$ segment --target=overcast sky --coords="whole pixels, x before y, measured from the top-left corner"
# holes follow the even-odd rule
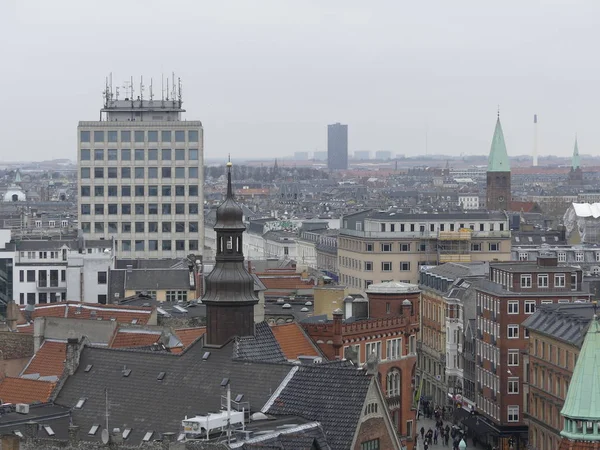
[[[160,91],[161,73],[182,77],[186,118],[202,120],[205,132],[205,154],[209,159],[230,152],[233,157],[278,157],[298,151],[326,150],[326,124],[340,121],[349,125],[349,150],[391,150],[394,154],[423,155],[427,128],[429,153],[482,154],[489,150],[498,104],[509,155],[532,153],[534,112],[539,116],[539,154],[570,155],[577,132],[581,153],[597,154],[599,138],[600,2],[596,0],[409,1],[319,0],[288,1],[284,0],[167,0],[0,0],[0,81],[3,91],[0,113],[2,159],[75,158],[77,120],[98,120],[105,77],[112,71],[114,86],[132,77],[154,78],[155,93]]]

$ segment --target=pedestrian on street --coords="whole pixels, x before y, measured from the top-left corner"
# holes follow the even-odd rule
[[[438,429],[436,428],[434,432],[433,438],[433,442],[436,446],[438,443]]]
[[[421,438],[424,439],[424,435],[425,431],[424,427],[421,427],[420,431],[421,435]]]
[[[426,441],[424,441],[424,445],[423,446],[424,450],[428,450],[429,446],[428,442]]]
[[[445,446],[449,446],[449,441],[450,435],[449,437],[449,432],[447,429],[444,436],[445,440]]]

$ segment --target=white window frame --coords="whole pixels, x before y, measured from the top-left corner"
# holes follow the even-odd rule
[[[536,308],[536,301],[534,300],[525,300],[524,302],[525,314],[532,314],[535,312]],[[533,308],[530,307],[534,306],[533,307]]]
[[[401,386],[401,375],[399,369],[392,369],[387,373],[386,380],[386,393],[388,397],[400,396]]]
[[[509,377],[507,383],[507,393],[510,394],[518,394],[520,393],[519,384],[519,378],[517,377]]]
[[[582,251],[576,251],[575,254],[575,258],[576,262],[583,262],[585,258],[584,257],[584,252]]]
[[[391,243],[381,243],[380,246],[381,252],[386,252],[384,253],[392,252],[393,248],[393,244]],[[385,246],[390,246],[387,248],[389,248],[388,250],[384,249],[387,247]]]
[[[520,413],[518,405],[508,405],[507,408],[507,421],[510,422],[519,422],[519,413]]]
[[[509,349],[507,353],[507,365],[510,366],[519,366],[519,350],[517,349]]]
[[[558,252],[557,254],[557,258],[558,262],[566,262],[567,258],[565,257],[567,256],[566,252]]]
[[[398,359],[402,357],[402,338],[396,338],[392,339],[388,339],[386,342],[386,359],[391,360]]]
[[[372,272],[373,270],[373,262],[371,261],[365,261],[364,263],[365,271]],[[370,265],[370,268],[367,266]]]
[[[391,261],[385,261],[381,262],[381,271],[384,272],[391,272],[393,269],[393,265]],[[385,269],[384,266],[384,265],[389,264],[389,269]]]
[[[519,301],[517,300],[511,300],[507,302],[507,313],[510,314],[519,314]]]
[[[507,339],[519,339],[519,325],[517,324],[508,324],[507,327]],[[515,330],[517,331],[515,333],[514,329]]]
[[[528,253],[526,252],[520,252],[518,253],[519,261],[528,261]]]
[[[562,288],[566,287],[566,278],[565,274],[555,274],[554,277],[554,286],[555,288],[559,287]]]
[[[366,353],[365,352],[367,362],[370,355],[371,355],[373,351],[373,347],[375,347],[378,357],[379,360],[383,359],[382,358],[381,349],[382,345],[382,341],[375,341],[371,342],[367,342],[365,345]]]
[[[532,278],[531,274],[521,274],[520,279],[520,287],[524,289],[528,289],[532,287]]]
[[[548,274],[538,274],[537,277],[538,288],[548,288],[549,286],[549,278]],[[546,281],[541,281],[544,280]]]
[[[400,262],[400,271],[409,271],[411,270],[410,266],[410,262],[408,261],[404,261]]]

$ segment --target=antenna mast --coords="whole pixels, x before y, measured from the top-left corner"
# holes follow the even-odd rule
[[[109,407],[108,392],[108,388],[105,388],[105,416],[106,430],[109,430]]]
[[[161,73],[161,101],[164,101],[164,74]]]
[[[143,76],[141,76],[140,79],[140,99],[142,103],[143,101],[143,97],[144,87],[143,80]],[[140,106],[141,108],[141,104],[140,102]]]
[[[149,91],[150,100],[152,101],[153,99],[153,79],[151,78],[150,86]]]
[[[172,94],[172,100],[175,100],[177,97],[176,93],[175,76],[174,72],[172,72],[172,87],[173,91]]]
[[[181,78],[178,78],[178,98],[179,106],[181,109],[182,101],[182,87]]]
[[[166,82],[166,100],[169,101],[169,80],[167,77]]]

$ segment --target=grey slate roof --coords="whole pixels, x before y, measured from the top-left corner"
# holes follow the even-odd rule
[[[278,415],[295,415],[320,422],[324,428],[331,450],[346,450],[350,448],[362,409],[366,395],[373,377],[362,370],[350,367],[331,365],[324,366],[317,364],[313,365],[298,366],[297,371],[268,409],[266,413]]]
[[[489,263],[485,262],[475,262],[471,263],[446,263],[427,270],[425,272],[453,280],[460,278],[481,276],[485,276],[489,271]]]
[[[286,433],[282,430],[278,435],[270,439],[265,439],[258,442],[252,442],[244,443],[241,450],[310,450],[314,448],[321,450],[329,450],[332,448],[327,444],[327,439],[322,428],[317,425],[298,433]]]
[[[594,305],[589,303],[581,303],[577,304],[557,304],[539,305],[535,313],[523,322],[523,326],[533,331],[556,338],[577,347],[581,347],[586,331],[595,312]]]
[[[187,267],[188,264],[182,265],[182,258],[176,259],[165,258],[163,259],[117,259],[115,262],[115,269],[126,269],[130,265],[134,269],[166,269],[182,267]]]
[[[260,322],[255,325],[255,337],[243,337],[235,339],[233,357],[238,359],[250,361],[258,361],[275,363],[286,362],[287,360],[274,336],[270,327],[266,322]]]
[[[93,436],[87,434],[93,424],[104,424],[106,388],[110,406],[110,428],[118,427],[123,430],[125,426],[133,428],[127,444],[139,444],[147,431],[154,431],[155,435],[165,432],[179,433],[181,422],[185,416],[192,416],[220,410],[222,389],[220,385],[222,378],[229,378],[234,395],[244,394],[244,400],[249,401],[251,410],[256,411],[262,407],[292,369],[289,364],[272,364],[232,359],[233,346],[232,342],[221,348],[204,348],[201,339],[179,355],[161,352],[111,349],[87,347],[82,351],[79,366],[75,374],[67,378],[55,401],[59,405],[72,408],[80,398],[87,398],[82,409],[73,409],[73,423],[81,427],[81,434],[88,440],[100,441],[100,432]],[[157,380],[159,372],[167,372],[163,381]],[[123,367],[132,370],[128,377],[123,376]],[[207,351],[211,352],[209,358],[203,361],[202,356]],[[84,372],[87,365],[92,365],[90,372]]]
[[[187,267],[183,269],[136,269],[125,273],[125,290],[162,290],[166,289],[181,290],[190,290],[190,273]]]
[[[26,423],[29,421],[40,422],[51,427],[55,434],[52,438],[61,439],[67,439],[68,435],[69,417],[70,413],[68,408],[50,404],[34,404],[29,406],[29,413],[23,414],[14,412],[14,406],[5,406],[1,407],[3,412],[0,415],[0,435],[9,435],[14,433],[14,431],[18,431],[26,436]],[[50,437],[44,429],[40,428],[37,434],[38,438],[48,438]]]

